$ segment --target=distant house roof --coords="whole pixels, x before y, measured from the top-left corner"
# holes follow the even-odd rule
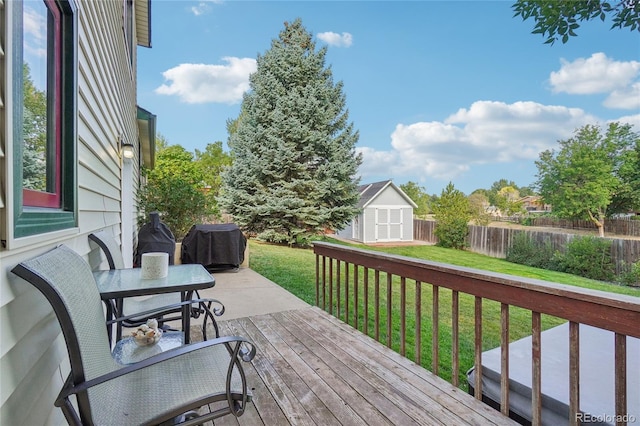
[[[383,191],[389,186],[391,186],[414,208],[418,208],[414,201],[409,198],[405,193],[390,180],[385,181],[377,182],[369,184],[359,185],[358,190],[360,193],[360,199],[358,204],[358,208],[365,208]]]

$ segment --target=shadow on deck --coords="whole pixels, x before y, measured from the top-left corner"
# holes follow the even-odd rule
[[[298,309],[220,321],[221,335],[243,335],[257,344],[257,355],[250,365],[244,365],[248,381],[253,393],[253,402],[245,414],[237,419],[231,416],[216,420],[214,425],[315,425],[412,425],[514,424],[511,420],[440,378],[316,307],[307,307]]]

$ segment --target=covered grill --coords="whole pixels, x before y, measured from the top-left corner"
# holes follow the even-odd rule
[[[244,255],[246,244],[246,239],[236,224],[201,224],[199,225],[194,225],[189,231],[182,242],[181,259],[182,263],[200,263],[209,270],[214,270],[238,268],[244,260]]]
[[[149,213],[150,221],[142,226],[138,234],[138,242],[134,258],[134,267],[140,267],[142,254],[152,252],[165,252],[169,254],[169,264],[174,264],[174,260],[176,243],[174,236],[168,226],[160,221],[158,212]]]

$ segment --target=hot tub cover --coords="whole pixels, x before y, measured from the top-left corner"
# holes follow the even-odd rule
[[[580,352],[580,409],[585,416],[589,416],[588,424],[599,425],[615,425],[614,374],[614,333],[609,331],[581,324],[579,328]],[[566,323],[541,333],[541,348],[542,420],[543,425],[569,425],[569,325]],[[531,353],[531,336],[509,344],[510,411],[526,420],[531,421],[531,384],[532,380]],[[640,370],[636,361],[640,358],[640,339],[627,336],[627,402],[628,416],[636,421],[640,420]],[[501,352],[499,347],[482,353],[482,392],[484,397],[495,403],[500,404],[500,390]],[[470,388],[474,385],[475,373],[472,368],[467,375]]]

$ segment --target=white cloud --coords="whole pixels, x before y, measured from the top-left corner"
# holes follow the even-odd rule
[[[232,104],[240,102],[244,93],[249,89],[249,75],[257,70],[256,59],[248,58],[225,57],[221,59],[228,64],[224,65],[192,64],[181,64],[164,72],[163,76],[168,83],[162,85],[155,90],[156,93],[166,95],[177,95],[183,103],[221,103]]]
[[[391,150],[381,151],[366,147],[359,150],[363,155],[363,163],[360,170],[362,177],[379,175],[381,169],[394,170],[394,176],[417,175],[450,180],[465,173],[474,165],[503,163],[520,160],[532,161],[537,159],[540,152],[557,146],[557,141],[571,136],[576,128],[598,120],[580,109],[546,105],[533,102],[517,102],[512,104],[490,101],[477,101],[468,108],[461,109],[442,122],[420,122],[409,124],[398,124],[391,136]]]
[[[38,57],[46,57],[47,53],[46,44],[47,25],[46,16],[46,9],[40,13],[31,7],[25,6],[23,17],[23,30],[25,34],[25,52]]]
[[[633,130],[637,132],[640,132],[640,114],[634,114],[636,115],[624,116],[614,120],[610,120],[610,122],[618,122],[631,124],[634,128]]]
[[[325,32],[317,34],[317,38],[332,46],[341,47],[349,47],[352,45],[353,39],[352,35],[348,32],[344,32],[340,34],[332,32]]]
[[[640,82],[636,82],[628,87],[613,91],[605,100],[603,104],[606,108],[627,109],[640,109]]]
[[[584,94],[607,93],[617,90],[625,89],[635,80],[640,73],[640,61],[616,61],[599,52],[594,54],[589,58],[579,58],[572,62],[561,59],[562,66],[559,71],[555,71],[550,74],[550,81],[553,92],[558,93],[562,92],[572,94]]]
[[[202,0],[204,1],[199,1],[197,5],[190,8],[191,13],[192,13],[196,16],[204,15],[205,14],[211,11],[211,4],[221,4],[223,0]]]

